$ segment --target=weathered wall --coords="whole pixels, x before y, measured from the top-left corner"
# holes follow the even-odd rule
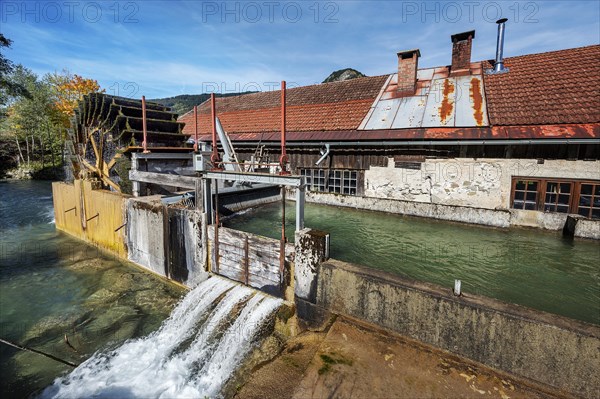
[[[127,257],[127,253],[124,224],[125,220],[125,203],[127,196],[104,190],[94,189],[93,184],[87,181],[75,180],[73,185],[61,182],[52,183],[55,215],[57,228],[81,239],[85,240],[110,251],[123,258]]]
[[[410,281],[388,273],[362,268],[346,263],[331,260],[320,265],[317,294],[317,305],[332,312],[357,318],[392,330],[409,337],[438,347],[498,369],[530,379],[569,393],[595,399],[600,389],[600,381],[597,377],[600,373],[600,327],[474,295],[455,297],[450,290],[431,284]]]
[[[600,220],[592,220],[580,219],[577,224],[575,228],[575,232],[574,233],[575,237],[588,238],[593,239],[600,240]]]
[[[164,243],[165,237],[163,225],[163,218],[162,207],[158,201],[159,196],[151,196],[142,198],[130,199],[127,203],[127,217],[128,221],[127,230],[128,259],[146,268],[158,274],[168,278],[168,273],[165,260],[166,256]]]
[[[526,159],[473,159],[465,158],[443,159],[426,159],[419,170],[396,168],[394,158],[390,158],[387,167],[372,167],[365,171],[364,188],[366,197],[385,198],[448,205],[455,205],[491,209],[508,209],[510,205],[511,181],[513,176],[564,178],[600,180],[600,161],[545,160],[544,164],[538,164],[536,160]]]
[[[306,202],[310,202],[336,206],[348,207],[415,216],[432,218],[444,220],[485,225],[499,227],[508,227],[510,224],[510,212],[506,210],[497,210],[436,204],[380,198],[352,196],[326,193],[306,192]],[[293,196],[288,197],[293,199]]]
[[[127,216],[128,220],[127,231],[128,259],[160,275],[192,287],[207,278],[206,265],[206,250],[201,239],[204,237],[205,216],[197,211],[164,207],[160,201],[160,196],[150,196],[141,198],[129,199],[127,203]]]
[[[390,199],[386,199],[313,192],[306,191],[306,202],[384,212],[444,220],[506,228],[512,226],[534,227],[552,230],[563,230],[568,214],[545,212],[512,209],[508,210],[496,210],[468,207],[444,205]],[[600,239],[600,220],[579,219],[574,237],[594,239]],[[288,197],[294,201],[293,193]]]
[[[207,254],[205,245],[203,244],[202,237],[206,237],[206,233],[203,231],[206,227],[205,214],[194,210],[170,208],[166,208],[168,212],[169,225],[168,226],[168,246],[167,250],[169,259],[169,277],[190,287],[193,287],[208,277],[206,270],[206,264]]]

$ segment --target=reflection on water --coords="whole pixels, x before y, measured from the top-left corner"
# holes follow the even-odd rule
[[[123,263],[109,255],[55,230],[50,183],[30,181],[0,182],[0,337],[45,352],[74,363],[81,363],[97,350],[115,347],[130,338],[144,336],[157,329],[184,291],[131,266]],[[47,386],[58,376],[71,370],[68,366],[29,352],[19,351],[0,343],[0,366],[1,394],[13,397],[26,396]]]
[[[525,229],[499,229],[320,205],[306,204],[305,226],[326,231],[331,234],[331,257],[337,259],[391,272],[415,279],[436,283],[451,289],[455,279],[463,280],[463,292],[479,294],[593,323],[600,324],[600,243],[591,241],[563,239],[559,233]],[[281,209],[278,202],[226,220],[225,226],[275,238],[280,238]],[[289,203],[286,209],[287,238],[292,241],[295,212],[293,203]]]

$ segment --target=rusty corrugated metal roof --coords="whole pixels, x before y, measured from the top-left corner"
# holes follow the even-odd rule
[[[422,69],[417,72],[417,89],[414,96],[399,96],[397,92],[397,74],[392,75],[361,124],[358,130],[399,129],[425,127],[481,127],[489,125],[486,107],[486,102],[480,63],[474,63],[471,67],[471,76],[450,77],[447,67]]]

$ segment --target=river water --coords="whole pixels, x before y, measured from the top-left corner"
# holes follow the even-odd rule
[[[135,267],[55,230],[50,183],[35,181],[17,181],[13,182],[0,182],[0,338],[36,349],[76,364],[81,363],[95,352],[116,348],[129,338],[143,337],[158,329],[185,291]],[[71,367],[39,355],[18,350],[0,343],[0,392],[3,397],[26,397],[43,389],[60,376],[71,371]]]
[[[413,279],[435,283],[451,289],[456,278],[462,280],[462,290],[466,293],[474,293],[600,325],[600,243],[588,240],[562,238],[561,233],[519,228],[500,229],[321,205],[306,204],[305,226],[331,233],[331,257],[337,259],[394,273]],[[281,203],[272,203],[224,220],[225,226],[274,238],[281,238]],[[294,202],[286,205],[286,237],[292,242],[295,222]]]

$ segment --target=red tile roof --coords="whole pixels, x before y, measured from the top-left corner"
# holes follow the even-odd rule
[[[381,76],[360,78],[344,81],[307,86],[288,89],[286,93],[287,113],[286,128],[291,131],[351,130],[357,129],[389,76]],[[280,91],[272,91],[216,99],[217,114],[225,130],[229,133],[275,132],[280,130]],[[211,132],[210,115],[210,100],[198,107],[199,118],[199,135]],[[179,121],[187,122],[183,133],[194,134],[193,110],[180,117]]]
[[[492,125],[532,125],[555,124],[594,123],[600,122],[600,45],[506,58],[505,64],[509,69],[509,73],[497,75],[484,75],[484,82],[489,119]],[[491,68],[490,62],[484,62],[484,68]]]
[[[509,73],[498,75],[484,75],[484,84],[488,114],[491,126],[507,126],[509,130],[483,128],[482,132],[464,132],[460,129],[444,131],[436,128],[422,128],[420,134],[413,129],[392,134],[388,131],[376,133],[356,130],[367,113],[386,81],[388,75],[294,88],[287,91],[287,127],[289,140],[322,140],[329,138],[362,140],[392,138],[408,138],[416,134],[415,139],[523,138],[600,137],[600,45],[506,58],[505,65],[510,69]],[[272,91],[217,99],[217,113],[226,131],[232,134],[232,140],[267,140],[280,130],[280,91]],[[210,101],[199,106],[199,135],[210,134]],[[194,134],[193,112],[189,112],[178,119],[186,123],[183,133]],[[487,61],[482,63],[485,70],[491,68],[491,63]],[[533,130],[527,127],[540,127]]]

